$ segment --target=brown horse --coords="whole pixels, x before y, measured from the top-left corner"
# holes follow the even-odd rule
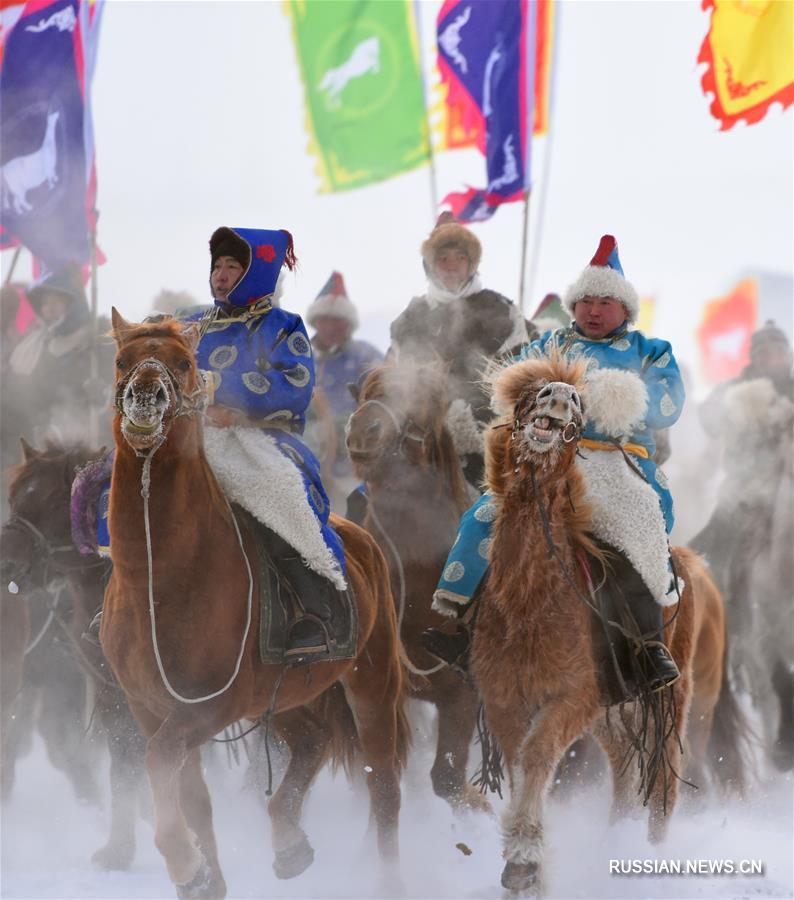
[[[110,754],[111,820],[109,840],[92,855],[94,863],[105,869],[127,869],[135,853],[136,810],[143,774],[144,743],[99,648],[80,638],[103,597],[108,563],[96,555],[80,555],[72,543],[70,527],[70,495],[75,469],[102,454],[81,444],[48,443],[41,451],[23,442],[23,463],[15,469],[9,492],[10,517],[2,532],[2,584],[13,580],[21,592],[17,595],[3,594],[2,613],[3,756],[2,761],[3,798],[7,797],[13,777],[14,748],[25,711],[41,706],[37,721],[52,761],[68,775],[81,802],[98,800],[92,742],[86,735],[86,702],[89,683],[94,694],[92,719],[107,740]],[[12,707],[4,692],[13,684],[19,685],[19,699]],[[34,628],[20,620],[32,616]]]
[[[580,397],[585,363],[546,358],[518,363],[504,370],[495,382],[495,397],[506,416],[486,439],[487,478],[498,508],[490,554],[490,569],[475,630],[471,668],[479,686],[489,726],[504,756],[512,796],[503,823],[505,865],[501,884],[514,891],[538,890],[541,875],[544,801],[557,764],[570,743],[589,730],[604,747],[613,769],[615,815],[637,803],[638,766],[628,764],[634,751],[645,766],[642,786],[650,804],[650,839],[661,840],[675,804],[685,725],[692,689],[692,660],[697,556],[682,548],[674,549],[675,564],[686,585],[679,605],[667,608],[665,639],[682,673],[677,683],[663,691],[649,711],[650,729],[637,725],[640,705],[630,702],[606,717],[593,648],[593,621],[580,559],[585,551],[608,565],[588,534],[589,514],[583,477],[574,460],[584,418]],[[533,438],[536,428],[544,441],[545,452]]]
[[[448,402],[444,373],[431,366],[405,368],[387,364],[374,369],[365,379],[358,396],[358,405],[348,423],[347,446],[358,475],[366,482],[369,502],[364,526],[379,543],[389,563],[407,669],[413,673],[411,696],[436,706],[438,713],[438,743],[431,775],[434,792],[454,807],[488,808],[484,797],[467,783],[466,770],[479,701],[474,690],[457,673],[424,651],[419,639],[426,628],[443,624],[444,618],[431,609],[431,599],[463,511],[469,504],[461,466],[445,423]]]
[[[154,797],[156,827],[155,840],[180,897],[224,896],[225,884],[217,856],[209,795],[201,771],[199,747],[225,727],[243,718],[257,719],[273,707],[277,726],[292,750],[288,770],[270,805],[277,875],[291,878],[308,867],[314,854],[299,823],[303,797],[324,759],[331,733],[306,706],[334,685],[341,683],[363,754],[381,857],[393,861],[398,853],[399,771],[408,736],[401,708],[402,679],[394,611],[385,561],[376,544],[364,531],[340,519],[333,522],[344,542],[348,575],[357,601],[359,626],[357,655],[351,660],[288,668],[261,663],[258,640],[259,622],[256,548],[251,534],[240,528],[205,459],[200,412],[203,388],[195,357],[199,329],[170,321],[140,325],[127,323],[114,309],[113,324],[117,348],[117,414],[113,423],[116,446],[109,515],[114,567],[106,595],[100,636],[103,648],[148,741],[146,762]]]

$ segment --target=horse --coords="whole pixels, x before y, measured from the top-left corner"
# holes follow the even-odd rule
[[[387,363],[370,371],[357,393],[357,407],[348,422],[346,440],[349,455],[359,476],[366,483],[369,501],[363,526],[378,541],[389,563],[393,593],[398,599],[398,620],[406,667],[412,674],[411,697],[435,705],[438,715],[438,740],[431,776],[434,792],[455,808],[489,808],[485,798],[468,783],[466,769],[479,703],[475,690],[456,671],[435,659],[420,644],[421,633],[428,627],[441,625],[446,619],[431,609],[431,599],[460,518],[469,503],[462,469],[445,422],[448,404],[444,373],[434,366],[406,367]]]
[[[718,503],[708,523],[689,544],[707,558],[715,574],[726,601],[733,680],[746,690],[759,713],[764,733],[765,749],[776,768],[783,771],[794,769],[794,644],[790,622],[790,598],[794,567],[790,544],[794,533],[794,454],[791,429],[792,403],[778,395],[768,379],[758,379],[731,386],[723,398],[723,427],[731,448],[724,458],[725,476],[720,488]]]
[[[106,594],[99,640],[147,741],[146,764],[154,800],[155,842],[179,897],[224,897],[226,888],[217,853],[209,794],[201,770],[199,747],[237,720],[269,718],[290,747],[291,759],[281,784],[269,804],[277,875],[284,878],[298,876],[313,860],[313,851],[299,823],[303,798],[325,756],[341,715],[354,731],[363,755],[381,859],[392,869],[398,857],[399,775],[409,737],[402,707],[403,686],[394,609],[384,557],[368,533],[336,517],[331,519],[344,544],[348,578],[355,596],[359,626],[355,658],[303,667],[263,664],[259,647],[258,577],[254,536],[240,524],[217,483],[203,451],[204,384],[195,360],[200,328],[168,320],[146,324],[127,323],[115,308],[112,313],[113,335],[117,345],[116,408],[113,427],[116,448],[108,517],[114,564]],[[306,706],[330,690],[327,726]]]
[[[547,357],[515,363],[494,377],[494,398],[501,417],[486,435],[486,476],[497,507],[489,555],[490,565],[474,630],[471,667],[482,698],[487,726],[504,757],[511,795],[503,821],[503,886],[515,892],[538,891],[542,882],[544,802],[557,765],[566,748],[586,731],[593,734],[605,750],[613,771],[613,818],[622,815],[638,802],[637,777],[650,809],[648,828],[651,841],[662,841],[676,800],[686,721],[692,690],[693,631],[696,602],[694,573],[702,563],[686,548],[673,549],[674,566],[686,585],[678,603],[665,609],[665,640],[682,672],[679,680],[656,695],[645,694],[645,702],[623,703],[614,715],[605,713],[594,652],[594,625],[584,553],[606,566],[610,563],[589,533],[590,515],[582,471],[574,463],[584,418],[581,395],[586,362]],[[491,763],[499,765],[499,754],[492,755]]]
[[[7,799],[13,783],[15,746],[22,737],[27,713],[36,709],[35,695],[42,697],[37,722],[53,764],[68,775],[80,802],[99,802],[91,743],[85,739],[87,694],[93,693],[93,719],[107,740],[110,757],[111,814],[110,831],[105,844],[94,852],[91,860],[102,869],[119,870],[130,867],[135,851],[136,806],[142,783],[144,748],[141,735],[98,647],[80,638],[103,597],[107,563],[97,555],[80,555],[72,542],[70,527],[70,493],[75,470],[100,455],[105,450],[91,450],[87,445],[50,442],[41,451],[22,440],[23,461],[15,470],[9,493],[10,517],[2,530],[2,584],[13,581],[22,594],[2,594],[3,635],[2,680],[4,693],[10,685],[19,685],[16,703],[3,702],[3,796]],[[33,627],[24,620],[33,618]]]

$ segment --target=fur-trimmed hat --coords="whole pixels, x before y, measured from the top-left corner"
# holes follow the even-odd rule
[[[306,321],[313,327],[316,319],[322,317],[339,318],[350,322],[352,332],[357,328],[359,323],[357,311],[347,294],[342,274],[335,270],[306,312]]]
[[[610,235],[603,235],[595,255],[574,284],[569,287],[562,303],[573,318],[576,301],[588,296],[618,299],[625,307],[630,323],[635,321],[639,311],[639,300],[636,290],[626,279],[619,259],[616,239]]]
[[[426,267],[432,268],[436,256],[440,251],[452,247],[461,249],[467,256],[470,262],[470,274],[474,273],[477,269],[481,260],[482,250],[481,243],[474,233],[458,222],[450,212],[446,211],[439,216],[435,226],[428,237],[421,245],[421,254]]]

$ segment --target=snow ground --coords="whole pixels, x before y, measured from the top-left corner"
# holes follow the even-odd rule
[[[553,898],[742,898],[794,896],[792,799],[794,792],[792,777],[775,776],[759,785],[748,802],[724,805],[702,801],[696,811],[677,810],[667,842],[658,848],[647,843],[644,821],[628,821],[608,826],[609,786],[601,783],[549,803],[546,832],[546,896]],[[222,752],[208,758],[207,775],[214,803],[216,835],[230,898],[364,898],[384,896],[373,841],[366,837],[368,798],[362,784],[350,785],[342,774],[321,773],[306,805],[303,823],[316,852],[315,863],[297,879],[279,882],[272,872],[268,817],[260,795],[248,785],[243,768],[230,769]],[[138,826],[138,852],[130,872],[104,873],[92,868],[90,855],[106,838],[108,811],[78,807],[66,779],[51,767],[38,737],[30,755],[19,762],[15,791],[2,812],[1,898],[172,898],[175,894],[153,843],[151,827],[142,820]],[[457,818],[432,793],[429,780],[430,744],[420,738],[404,780],[401,832],[401,886],[390,895],[412,898],[501,898],[499,880],[502,864],[497,821],[481,813]],[[609,860],[762,860],[763,875],[682,876],[609,874]],[[473,852],[467,857],[454,845],[463,841]]]

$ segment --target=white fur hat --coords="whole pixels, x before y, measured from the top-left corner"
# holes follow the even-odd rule
[[[350,323],[352,332],[356,329],[359,323],[357,311],[347,294],[342,274],[334,271],[316,298],[309,307],[305,318],[309,325],[313,326],[316,319],[323,316],[344,319]]]
[[[587,296],[615,298],[625,306],[630,323],[635,321],[639,311],[639,300],[636,290],[625,278],[619,258],[616,239],[610,235],[604,235],[601,239],[597,252],[575,283],[568,288],[563,301],[564,306],[573,318],[575,302]]]

